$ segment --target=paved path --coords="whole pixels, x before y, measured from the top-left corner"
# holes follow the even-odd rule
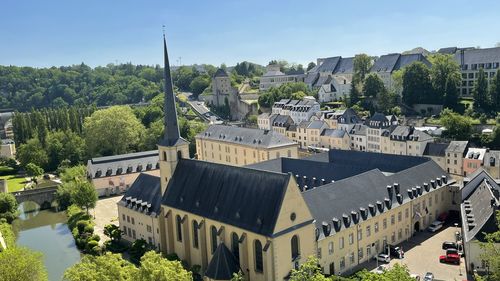
[[[99,235],[101,239],[99,244],[101,244],[109,238],[103,234],[104,226],[108,224],[114,224],[118,225],[118,218],[117,203],[122,197],[122,195],[113,197],[109,197],[102,199],[98,200],[95,209],[90,212],[96,218],[94,219],[95,225],[94,232]]]

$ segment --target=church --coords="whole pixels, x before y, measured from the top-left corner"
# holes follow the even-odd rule
[[[309,256],[317,257],[325,274],[343,274],[360,267],[388,244],[397,244],[425,228],[444,212],[454,208],[451,197],[454,181],[430,158],[351,151],[331,151],[302,159],[280,158],[242,167],[233,166],[189,159],[188,142],[180,136],[166,44],[164,37],[164,63],[165,69],[164,134],[158,145],[160,176],[141,173],[118,203],[119,223],[125,240],[132,242],[142,238],[166,255],[175,254],[191,267],[198,265],[205,280],[228,280],[240,270],[247,280],[286,280],[293,269],[304,263]]]

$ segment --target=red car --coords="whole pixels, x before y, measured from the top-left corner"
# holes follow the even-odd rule
[[[460,263],[460,257],[458,254],[448,253],[448,254],[439,256],[439,259],[441,263],[453,263],[459,265]]]

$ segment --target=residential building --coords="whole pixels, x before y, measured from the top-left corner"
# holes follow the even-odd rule
[[[394,89],[394,81],[392,75],[394,72],[399,70],[414,62],[419,61],[429,66],[431,66],[430,62],[421,54],[407,54],[391,53],[393,54],[384,55],[377,59],[370,70],[370,72],[375,73],[381,78],[384,84],[387,89]]]
[[[425,149],[422,155],[430,158],[438,164],[443,170],[447,171],[446,150],[447,149],[449,144],[447,143],[438,143],[428,142],[430,143],[426,143]]]
[[[262,130],[271,130],[271,124],[272,122],[271,115],[276,116],[276,114],[264,113],[263,113],[258,116],[257,121],[258,128]]]
[[[98,157],[88,160],[87,165],[87,176],[94,186],[95,187],[99,197],[121,194],[128,190],[141,173],[145,173],[153,175],[159,175],[159,161],[158,150],[154,150],[150,151],[140,152],[112,156]]]
[[[319,120],[315,120],[310,122],[306,129],[306,137],[307,135],[306,147],[311,146],[316,147],[320,147],[320,137],[323,130],[328,128],[328,126],[325,121]]]
[[[392,129],[387,138],[382,138],[382,151],[380,152],[386,153],[403,155],[416,156],[422,156],[424,152],[427,143],[433,142],[433,138],[424,132],[416,130],[411,126],[403,126],[399,125]]]
[[[367,126],[363,124],[356,124],[351,126],[348,131],[351,139],[350,142],[351,148],[352,150],[361,151],[367,151],[367,134],[368,126]]]
[[[483,69],[489,82],[500,68],[500,47],[488,48],[464,48],[450,47],[441,49],[437,52],[441,53],[453,55],[454,59],[460,66],[462,77],[462,81],[460,87],[461,96],[473,96],[473,88],[478,76],[479,69]]]
[[[348,133],[344,130],[340,129],[324,129],[321,134],[320,137],[320,145],[322,148],[337,149],[346,150],[350,150],[350,137]]]
[[[352,80],[345,76],[339,76],[337,75],[333,76],[329,75],[327,79],[323,83],[320,87],[318,91],[318,101],[321,103],[335,101],[345,100],[349,96]]]
[[[486,155],[485,153],[483,168],[487,171],[489,175],[495,179],[500,179],[500,151],[498,150],[487,150]]]
[[[483,166],[483,163],[487,149],[485,148],[473,148],[469,147],[463,160],[463,175],[466,176],[473,174],[475,171]]]
[[[302,100],[295,100],[283,99],[279,101],[274,103],[272,107],[272,114],[279,115],[286,115],[290,116],[295,124],[299,124],[303,121],[309,121],[316,113],[320,111],[320,106],[318,102],[316,102],[314,97],[307,96]]]
[[[16,150],[15,142],[11,139],[1,139],[0,142],[0,157],[9,158],[15,158]]]
[[[362,123],[361,118],[357,114],[351,107],[346,109],[338,110],[330,113],[326,113],[324,117],[324,121],[328,124],[329,128],[334,129],[338,129],[349,130],[350,125]]]
[[[392,124],[387,117],[380,113],[375,113],[372,117],[365,122],[366,127],[367,125],[366,136],[366,151],[373,152],[381,152],[381,139],[382,133],[388,129],[392,125],[398,125],[396,124]]]
[[[196,137],[196,143],[197,159],[211,162],[238,166],[242,166],[280,157],[285,157],[298,158],[298,145],[283,134],[278,133],[272,130],[270,131],[232,126],[216,125],[211,125],[203,132],[199,133]]]
[[[269,64],[266,68],[266,72],[260,79],[259,87],[260,91],[265,91],[273,87],[278,87],[285,83],[302,82],[304,81],[304,74],[286,74],[280,71],[280,65],[276,64]]]
[[[286,136],[286,132],[291,125],[294,124],[292,119],[290,116],[286,115],[277,115],[271,117],[272,123],[272,130]]]
[[[464,182],[464,187],[460,190],[462,200],[460,205],[461,219],[461,230],[465,259],[465,266],[468,274],[473,274],[477,272],[481,275],[487,274],[488,266],[481,257],[483,251],[481,243],[487,242],[485,235],[493,232],[498,231],[498,222],[495,218],[500,205],[499,199],[500,187],[488,173],[480,169]],[[500,248],[500,243],[496,243],[496,247]]]
[[[447,172],[455,176],[455,177],[464,177],[463,166],[463,160],[466,154],[467,148],[468,150],[469,145],[468,141],[451,141],[446,150],[445,149],[446,157],[446,164]]]

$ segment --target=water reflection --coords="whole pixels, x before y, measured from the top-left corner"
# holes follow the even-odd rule
[[[32,202],[25,202],[19,206],[20,216],[13,224],[17,237],[17,244],[44,253],[44,260],[49,276],[49,280],[61,280],[65,269],[79,261],[81,256],[75,245],[72,235],[66,224],[67,219],[64,212],[55,212],[51,210],[44,210],[40,211],[37,205]]]

